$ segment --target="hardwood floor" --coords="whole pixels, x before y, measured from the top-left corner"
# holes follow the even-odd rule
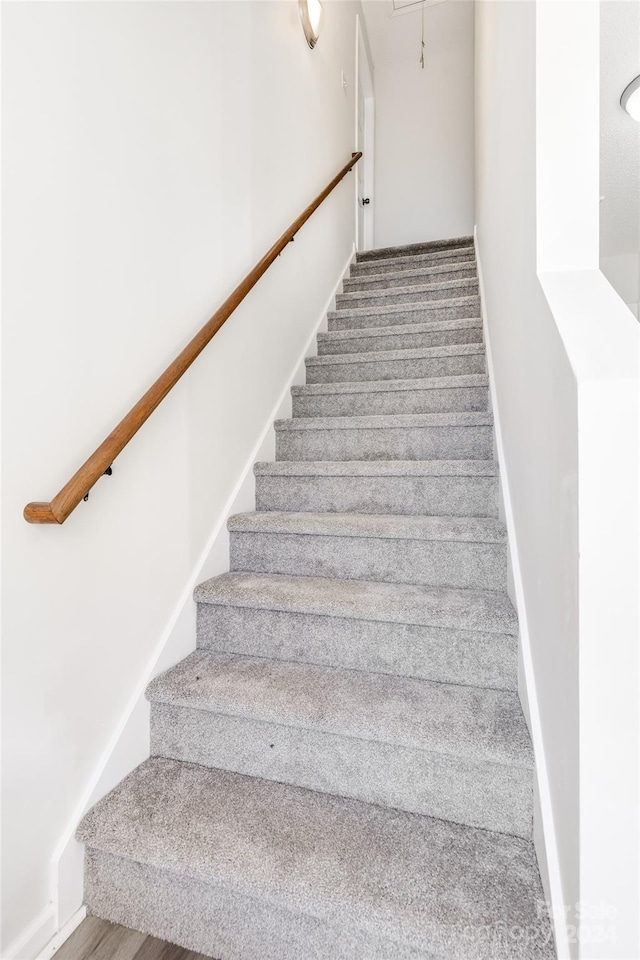
[[[212,960],[203,955],[109,922],[88,916],[78,927],[56,954],[54,960]]]

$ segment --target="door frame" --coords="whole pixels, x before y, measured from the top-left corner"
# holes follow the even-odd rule
[[[359,109],[359,92],[361,88],[364,106],[363,129],[364,133],[363,156],[358,163],[363,164],[363,181],[365,197],[370,198],[370,203],[364,207],[363,224],[363,236],[360,236],[359,221],[359,211],[360,199],[358,195],[358,177],[354,177],[355,185],[355,230],[357,250],[371,249],[374,245],[374,166],[375,144],[375,104],[372,66],[364,36],[360,15],[356,16],[356,42],[355,61],[356,65],[355,100],[355,131],[354,143],[358,143]]]

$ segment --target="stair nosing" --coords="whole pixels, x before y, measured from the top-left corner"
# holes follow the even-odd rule
[[[321,417],[299,417],[274,421],[275,432],[301,430],[382,429],[447,428],[455,427],[472,429],[493,425],[493,414],[486,412],[463,411],[443,413],[377,415]]]

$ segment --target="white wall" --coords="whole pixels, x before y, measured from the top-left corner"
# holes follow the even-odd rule
[[[354,81],[356,3],[327,3],[322,41],[310,52],[303,38],[296,4],[287,2],[97,4],[3,4],[3,459],[3,944],[15,943],[34,923],[32,945],[66,917],[56,917],[49,864],[140,680],[149,668],[215,528],[354,245],[354,184],[350,174],[287,250],[115,464],[113,477],[102,479],[63,527],[28,526],[21,517],[26,501],[50,498],[286,226],[347,160],[354,146],[353,82],[343,91],[340,70]],[[147,734],[141,719],[137,750]]]
[[[425,36],[425,70],[420,68],[421,9],[390,18],[387,0],[368,0],[363,4],[375,66],[376,124],[375,192],[372,199],[375,221],[375,246],[384,246],[472,234],[474,221],[474,93],[474,3],[467,0],[440,3],[424,8]]]
[[[539,858],[548,868],[547,887],[560,921],[556,926],[561,956],[636,958],[638,877],[637,654],[638,327],[598,269],[598,5],[587,3],[504,3],[482,0],[476,10],[476,164],[477,229],[506,498],[525,667],[522,695],[531,720],[540,798],[535,827]]]

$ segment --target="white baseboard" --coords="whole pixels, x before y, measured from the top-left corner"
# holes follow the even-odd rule
[[[80,907],[61,929],[56,932],[56,907],[52,901],[41,913],[3,953],[2,960],[46,960],[50,960],[86,917],[87,913],[85,906]]]
[[[519,620],[519,690],[534,749],[536,777],[534,804],[534,841],[546,898],[551,908],[558,960],[570,960],[570,951],[554,820],[536,688],[524,590],[509,482],[508,465],[505,455],[492,358],[490,332],[486,312],[482,267],[476,229],[474,227],[474,239],[481,303],[481,312],[489,378],[491,403],[493,413],[496,454],[500,471],[500,483],[510,556],[510,568],[514,598]]]
[[[86,917],[87,913],[86,909],[83,905],[52,938],[38,955],[36,960],[51,960],[57,952]]]
[[[143,693],[151,679],[195,650],[196,625],[195,606],[192,600],[193,591],[198,582],[226,571],[229,565],[227,518],[234,513],[254,509],[255,499],[253,464],[258,460],[273,460],[275,456],[274,420],[291,416],[290,388],[293,384],[305,382],[305,358],[314,352],[316,333],[326,324],[326,316],[333,304],[355,254],[354,247],[284,386],[276,404],[266,417],[259,437],[214,527],[173,612],[73,812],[52,856],[52,902],[39,920],[43,934],[26,931],[16,943],[22,951],[14,960],[39,960],[39,953],[54,935],[62,935],[82,909],[83,889],[83,847],[75,839],[76,829],[85,812],[149,755],[149,707]],[[7,955],[6,960],[13,960],[15,955]]]
[[[3,952],[2,960],[34,960],[51,940],[56,932],[56,912],[54,903],[50,902],[44,909]]]

